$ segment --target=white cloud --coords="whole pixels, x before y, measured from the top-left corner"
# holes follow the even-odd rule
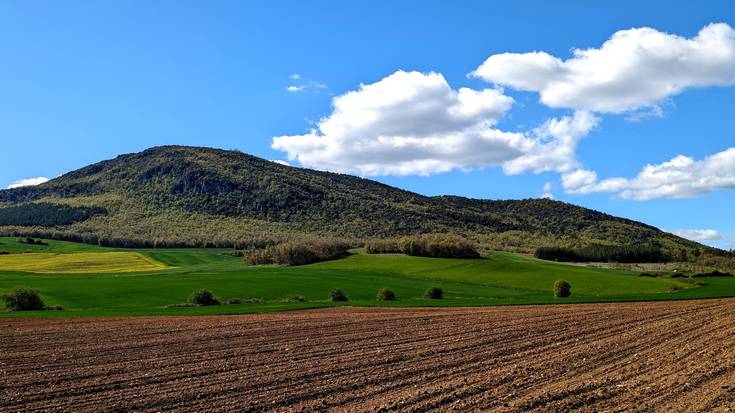
[[[647,165],[640,171],[636,177],[628,179],[618,177],[599,180],[595,172],[583,169],[579,169],[562,176],[562,183],[566,192],[574,194],[584,194],[605,192],[617,194],[620,198],[638,200],[648,200],[658,198],[688,198],[703,195],[713,191],[735,188],[735,146],[700,160],[681,155],[675,157],[669,161],[654,165]]]
[[[292,165],[288,162],[284,160],[269,160],[272,162],[282,165],[286,166],[290,166]]]
[[[552,192],[553,186],[554,185],[550,182],[546,182],[543,187],[543,191],[542,198],[550,199],[554,199],[554,196]]]
[[[528,148],[525,154],[504,164],[503,168],[506,173],[511,175],[527,172],[539,173],[549,171],[566,172],[577,166],[576,149],[579,141],[593,129],[599,122],[599,118],[586,111],[576,111],[574,115],[550,119],[531,132],[536,138],[533,142],[532,147]]]
[[[524,134],[497,130],[492,127],[513,104],[513,99],[505,95],[498,89],[473,90],[468,88],[452,89],[441,74],[398,71],[374,83],[360,85],[359,89],[333,98],[333,113],[319,121],[314,129],[305,135],[273,137],[272,148],[286,152],[289,160],[295,160],[307,167],[342,172],[355,172],[365,175],[402,175],[413,174],[426,175],[458,169],[467,169],[505,163],[518,157],[537,147],[538,143]]]
[[[297,80],[301,79],[301,75],[297,73],[295,73],[291,75],[288,77],[292,80]]]
[[[541,103],[554,108],[568,108],[603,113],[622,113],[647,108],[654,114],[659,113],[658,103],[688,88],[696,87],[732,85],[735,81],[735,30],[725,23],[705,25],[695,37],[687,38],[661,32],[651,28],[636,28],[615,32],[600,48],[574,49],[572,58],[564,60],[544,52],[518,53],[507,53],[492,55],[470,75],[481,78],[489,82],[522,90],[539,92]]]
[[[600,48],[575,49],[571,58],[564,60],[544,52],[506,53],[491,56],[470,75],[495,83],[497,87],[478,90],[466,88],[452,89],[441,74],[398,71],[372,84],[361,84],[358,89],[333,98],[332,113],[316,122],[310,132],[299,135],[273,137],[272,147],[286,153],[289,160],[311,168],[368,175],[426,175],[454,170],[466,170],[500,164],[506,174],[537,173],[552,171],[562,173],[561,186],[567,193],[582,194],[605,192],[627,199],[680,198],[695,196],[719,189],[735,187],[731,149],[699,161],[682,155],[660,165],[648,165],[636,177],[629,179],[619,177],[600,180],[595,172],[584,168],[575,155],[582,138],[600,124],[602,113],[624,113],[627,120],[636,122],[649,117],[662,117],[664,105],[673,105],[672,97],[688,88],[735,84],[735,31],[727,23],[705,25],[695,37],[686,38],[647,28],[637,28],[615,32]],[[574,114],[549,119],[536,128],[525,132],[505,132],[494,127],[514,102],[499,86],[538,92],[542,103],[550,107],[572,109]],[[292,75],[293,84],[285,89],[292,93],[327,86]],[[550,189],[545,186],[543,196],[553,196]]]
[[[680,229],[671,231],[675,235],[694,241],[704,243],[711,243],[723,239],[723,236],[717,230],[711,229]]]
[[[49,179],[45,177],[35,177],[33,178],[21,179],[14,182],[7,187],[7,189],[12,189],[22,187],[31,186],[35,186],[49,181]]]
[[[294,93],[302,92],[310,90],[313,91],[317,91],[327,89],[327,85],[314,81],[310,80],[300,85],[291,85],[286,87],[285,89],[287,92]],[[292,79],[294,79],[292,74]],[[300,79],[300,76],[297,78]]]

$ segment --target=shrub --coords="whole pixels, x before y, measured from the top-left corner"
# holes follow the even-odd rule
[[[286,301],[289,302],[303,302],[305,301],[305,297],[302,295],[291,295],[287,297]]]
[[[366,251],[371,254],[386,253],[402,253],[413,256],[419,256],[441,258],[475,258],[480,257],[476,245],[462,237],[448,234],[426,234],[418,236],[397,238],[399,239],[387,240],[373,241],[366,244]]]
[[[19,243],[33,245],[37,245],[44,246],[48,245],[47,243],[40,239],[35,239],[31,237],[27,237],[23,238],[19,238],[17,241]]]
[[[368,254],[384,254],[399,253],[403,253],[399,245],[398,240],[394,239],[392,240],[383,240],[371,241],[366,243],[365,247]]]
[[[7,294],[2,297],[5,303],[5,309],[12,311],[26,311],[43,310],[45,306],[37,291],[26,287],[16,287]]]
[[[734,275],[733,274],[716,270],[706,273],[702,273],[693,275],[693,277],[731,277]]]
[[[273,264],[274,262],[272,257],[267,249],[263,249],[261,250],[252,250],[248,252],[244,253],[244,261],[246,265],[260,265]]]
[[[286,265],[303,265],[336,259],[346,255],[349,248],[349,244],[339,241],[333,240],[321,240],[317,241],[295,241],[269,246],[264,249],[251,251],[245,254],[245,265],[279,264]]]
[[[677,285],[673,285],[669,288],[669,292],[676,292],[680,291],[681,288]]]
[[[555,297],[561,298],[565,298],[571,296],[571,285],[567,281],[563,280],[557,280],[554,284],[554,293]]]
[[[329,293],[329,299],[332,301],[337,302],[341,302],[348,301],[348,298],[343,291],[339,289],[335,289]]]
[[[59,305],[51,305],[53,306],[48,306],[45,308],[46,310],[55,311],[62,311],[63,309],[63,307]]]
[[[242,304],[261,303],[263,300],[259,298],[232,298],[228,300],[227,299],[227,304],[235,305]]]
[[[434,287],[430,287],[432,288],[427,289],[424,294],[424,298],[433,299],[442,299],[443,297],[443,290],[440,288]]]
[[[174,304],[170,304],[165,307],[167,308],[181,308],[196,307],[196,304],[190,303],[178,303]]]
[[[215,297],[213,293],[205,289],[197,290],[193,292],[189,300],[191,303],[204,306],[219,305],[220,301]]]
[[[378,292],[377,297],[377,299],[381,301],[392,301],[396,299],[395,292],[388,288],[383,288]]]

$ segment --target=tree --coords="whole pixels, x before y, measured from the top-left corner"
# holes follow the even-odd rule
[[[571,296],[571,285],[567,281],[563,280],[557,280],[554,284],[554,293],[556,297],[561,298],[565,298]]]

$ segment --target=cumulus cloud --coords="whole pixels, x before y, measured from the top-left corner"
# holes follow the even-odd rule
[[[6,189],[12,189],[22,187],[31,186],[35,186],[49,181],[49,179],[45,177],[36,177],[32,178],[21,179],[16,181],[10,184]]]
[[[499,130],[492,128],[514,102],[499,89],[472,90],[468,88],[452,89],[441,74],[398,71],[372,84],[362,84],[358,89],[333,98],[333,113],[321,119],[308,134],[274,137],[272,144],[273,149],[284,151],[290,161],[297,161],[307,167],[342,172],[355,172],[365,175],[402,175],[413,174],[426,175],[458,169],[466,169],[501,164],[517,158],[535,148],[538,143],[524,134]]]
[[[663,115],[663,105],[673,105],[672,97],[689,88],[735,84],[735,31],[727,23],[705,25],[694,37],[687,38],[647,28],[635,28],[616,32],[598,48],[575,49],[571,58],[564,60],[542,51],[527,53],[504,53],[491,56],[470,75],[493,83],[495,87],[478,90],[467,88],[453,89],[441,74],[398,71],[372,84],[361,84],[357,89],[333,98],[331,114],[320,119],[307,134],[273,137],[272,148],[285,152],[288,160],[310,168],[368,175],[427,175],[454,170],[466,170],[493,165],[501,165],[505,174],[560,172],[563,191],[574,194],[611,193],[624,199],[685,198],[735,186],[731,149],[699,161],[683,155],[657,165],[647,165],[636,177],[600,179],[594,171],[584,168],[575,155],[579,142],[600,124],[602,114],[623,113],[630,122]],[[573,114],[550,118],[534,129],[518,132],[501,131],[496,125],[515,102],[501,90],[503,86],[539,93],[540,101],[551,108],[573,109]],[[294,74],[286,90],[294,93],[327,87]],[[552,196],[550,187],[544,189],[544,196]]]
[[[719,231],[712,229],[681,229],[670,231],[674,234],[687,239],[698,242],[705,243],[711,243],[723,239],[722,235]]]
[[[624,199],[647,200],[658,198],[688,198],[703,195],[713,191],[735,188],[735,146],[700,160],[681,155],[661,164],[647,165],[640,171],[636,177],[629,179],[618,177],[599,180],[595,172],[584,169],[579,169],[562,175],[562,184],[566,192],[574,194],[584,194],[606,192],[615,194]]]
[[[533,130],[531,134],[535,137],[530,146],[522,156],[507,162],[503,165],[504,172],[512,175],[527,172],[539,173],[549,171],[566,172],[577,166],[576,149],[581,138],[588,134],[599,122],[599,118],[586,111],[576,111],[573,116],[566,116],[559,118],[552,118]]]
[[[651,28],[636,28],[615,32],[600,48],[574,49],[572,58],[564,60],[541,51],[526,53],[505,53],[492,55],[469,75],[497,84],[521,90],[538,92],[542,103],[550,107],[575,109],[603,113],[621,113],[647,108],[652,109],[645,113],[659,114],[658,104],[688,88],[732,85],[735,81],[735,29],[724,23],[706,25],[691,39],[661,32]]]

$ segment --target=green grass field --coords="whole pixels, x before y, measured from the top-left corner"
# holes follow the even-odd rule
[[[554,263],[515,254],[496,252],[483,259],[464,260],[411,257],[400,255],[377,255],[355,254],[343,259],[300,267],[284,267],[272,266],[246,267],[227,249],[137,249],[123,250],[49,240],[47,246],[18,244],[14,238],[0,238],[0,250],[13,253],[0,256],[0,295],[17,286],[27,286],[39,291],[47,305],[62,305],[65,311],[25,312],[0,312],[0,317],[25,316],[105,316],[138,315],[226,314],[260,312],[341,305],[378,306],[467,306],[679,299],[735,296],[735,277],[705,278],[707,285],[697,286],[682,279],[640,277],[636,273]],[[222,300],[233,298],[259,298],[263,303],[189,308],[164,308],[170,304],[185,302],[194,289],[210,289]],[[105,257],[118,253],[128,256],[141,256],[139,271],[132,272],[129,261],[122,269],[115,269]],[[61,257],[60,266],[45,265],[43,275],[29,263],[39,252]],[[554,298],[552,292],[553,281],[564,278],[572,284],[572,297],[565,299]],[[77,259],[82,254],[86,262],[100,270],[76,274],[63,264]],[[336,287],[346,292],[351,301],[342,304],[329,302],[326,294]],[[379,302],[374,298],[381,287],[389,287],[395,291],[398,299],[393,302]],[[443,288],[444,300],[422,299],[423,291],[432,286]],[[25,260],[26,271],[4,270],[3,260]],[[307,302],[297,303],[283,302],[288,295],[303,295]],[[673,284],[681,289],[670,293]]]

